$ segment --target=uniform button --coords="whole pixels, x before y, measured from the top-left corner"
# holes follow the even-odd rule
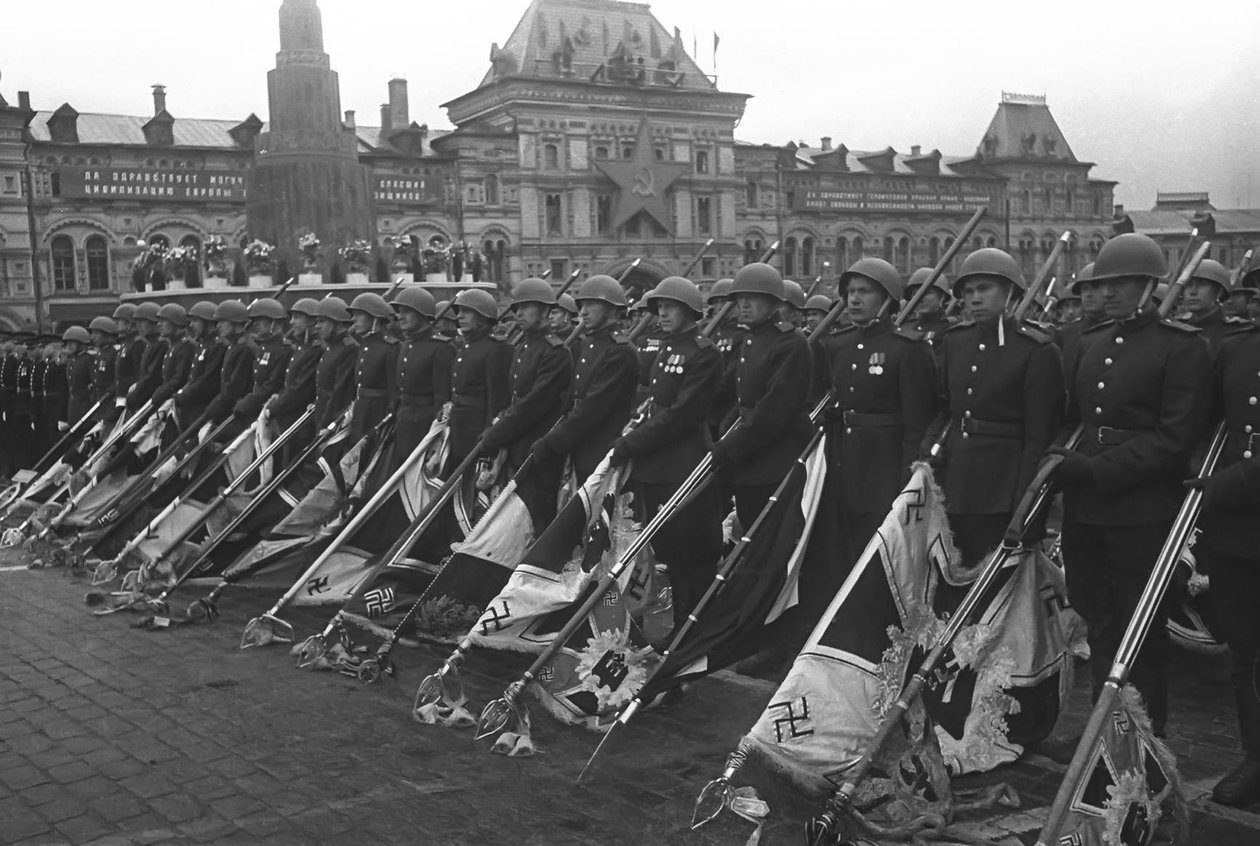
[[[846,434],[852,434],[852,428],[846,428],[845,431]]]
[[[982,352],[986,350],[986,346],[984,343],[980,343],[978,347],[979,351],[981,351]]]
[[[966,432],[962,433],[962,438],[966,439],[970,437],[970,433]]]
[[[1257,396],[1251,396],[1248,401],[1251,406],[1256,406],[1258,401]]]
[[[579,360],[581,364],[585,364],[587,361],[586,357]]]
[[[972,412],[971,414],[970,410],[965,410],[964,413],[964,417],[969,418],[973,417],[972,416]]]
[[[854,392],[855,390],[856,389],[852,386],[849,387],[850,392]]]
[[[1096,414],[1101,414],[1102,412],[1102,408],[1098,406],[1096,406],[1094,410]]]
[[[978,367],[976,365],[972,365],[969,370],[973,373],[975,373],[978,371]]]
[[[1100,389],[1100,390],[1105,388],[1105,383],[1100,381],[1097,385],[1098,389]]]
[[[857,365],[858,364],[855,363],[851,364],[851,370],[855,370],[854,371],[857,369]]]
[[[971,388],[967,388],[966,392],[969,396],[974,394],[974,390]]]
[[[1109,357],[1104,360],[1104,364],[1109,366],[1113,363],[1113,359]]]
[[[1245,450],[1242,456],[1246,459],[1251,459],[1253,456],[1253,452],[1250,450]]]
[[[1117,336],[1115,340],[1116,345],[1117,344],[1123,344],[1124,340],[1125,339],[1121,336]]]
[[[860,343],[855,347],[859,350],[863,350],[864,348],[864,344]]]
[[[1253,429],[1252,425],[1249,424],[1244,426],[1244,432],[1248,434],[1252,433]]]

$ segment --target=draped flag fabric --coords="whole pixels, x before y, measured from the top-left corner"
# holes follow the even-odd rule
[[[747,746],[807,791],[822,791],[841,777],[844,767],[867,751],[881,718],[944,624],[933,605],[945,574],[969,573],[973,579],[979,570],[960,568],[939,490],[927,466],[920,464],[809,638],[793,666],[745,740]],[[939,685],[923,698],[947,763],[955,774],[986,769],[1017,759],[1023,748],[1008,735],[1007,719],[1017,716],[1022,742],[1031,742],[1051,730],[1066,684],[1064,672],[1071,662],[1067,633],[1074,630],[1054,568],[1038,551],[1019,555],[1005,567],[975,622],[962,630],[938,675]]]
[[[741,558],[712,600],[707,604],[685,638],[673,650],[640,693],[641,701],[650,702],[659,694],[688,679],[714,672],[758,651],[767,643],[768,628],[783,620],[783,614],[797,603],[797,581],[822,493],[826,470],[826,441],[822,438],[805,459],[794,464],[776,501],[769,505],[770,511],[750,539]]]

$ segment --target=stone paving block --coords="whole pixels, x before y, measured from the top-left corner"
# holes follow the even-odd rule
[[[52,831],[52,825],[32,810],[26,809],[21,809],[15,813],[5,815],[3,831],[5,839],[11,842],[17,842],[28,838],[41,837]]]
[[[204,808],[197,800],[187,794],[173,793],[168,795],[150,799],[148,803],[150,808],[163,817],[175,823],[186,822],[196,819],[204,814]]]
[[[179,825],[176,829],[184,836],[196,842],[231,842],[235,840],[239,842],[240,829],[235,823],[217,816],[212,815],[201,817],[195,820]],[[239,837],[233,839],[234,834]]]
[[[176,788],[163,773],[156,771],[152,771],[122,779],[118,782],[124,788],[142,799],[150,799],[174,792]]]
[[[71,843],[82,843],[111,832],[113,826],[102,819],[90,813],[61,821],[54,824],[54,828],[59,832]]]
[[[136,818],[147,812],[147,803],[129,794],[116,789],[108,795],[90,800],[88,804],[91,809],[105,820],[116,823]]]
[[[211,801],[210,806],[215,812],[229,819],[238,820],[250,814],[265,810],[267,805],[258,799],[247,795],[235,794],[223,798]]]
[[[84,814],[88,809],[88,801],[66,794],[57,800],[44,803],[35,807],[36,813],[50,823],[54,824]]]
[[[50,776],[59,783],[66,784],[85,779],[95,774],[95,768],[81,761],[72,761],[66,764],[50,767],[48,771]]]
[[[125,757],[118,760],[106,762],[95,765],[98,772],[107,777],[117,780],[151,771],[151,766],[131,757]]]
[[[36,768],[28,765],[19,764],[5,769],[0,769],[0,783],[12,790],[18,791],[41,784],[48,783],[50,779],[47,774]]]

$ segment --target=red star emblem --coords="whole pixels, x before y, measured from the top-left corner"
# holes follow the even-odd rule
[[[595,160],[596,167],[617,184],[619,189],[612,225],[616,229],[640,212],[645,212],[667,231],[673,233],[672,218],[665,200],[667,188],[691,168],[689,164],[657,160],[648,122],[645,118],[640,124],[632,158],[623,160]]]

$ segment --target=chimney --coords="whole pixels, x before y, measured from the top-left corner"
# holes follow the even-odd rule
[[[31,110],[29,91],[19,91],[18,94],[19,108],[26,112]]]
[[[164,85],[160,84],[156,84],[152,86],[154,106],[154,115],[156,116],[166,110],[166,90]]]
[[[824,152],[831,151],[832,149],[832,136],[823,136],[821,139],[821,147]]]
[[[921,145],[911,145],[911,156],[916,157],[921,156]]]
[[[352,130],[356,128],[356,115],[355,110],[346,110],[345,113],[343,126],[347,129],[351,129]]]
[[[393,129],[391,119],[392,116],[389,104],[383,104],[380,106],[381,128],[382,135],[388,134]]]
[[[399,130],[407,128],[410,124],[409,113],[407,80],[397,77],[390,80],[388,86],[391,127]]]

